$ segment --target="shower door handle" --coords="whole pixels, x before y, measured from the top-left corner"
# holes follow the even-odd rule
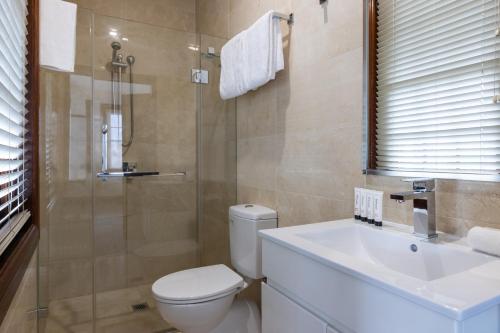
[[[102,139],[102,153],[101,172],[103,173],[107,173],[108,169],[108,134],[109,130],[107,124],[103,124],[101,129]]]

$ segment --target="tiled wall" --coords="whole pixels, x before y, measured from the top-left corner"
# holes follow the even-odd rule
[[[67,0],[77,4],[82,8],[90,9],[98,15],[109,16],[152,25],[161,27],[190,32],[195,32],[196,28],[196,0],[98,0]]]
[[[201,143],[200,150],[201,154],[200,168],[201,202],[200,220],[201,264],[206,265],[222,263],[229,263],[228,207],[236,203],[236,121],[235,100],[224,102],[219,95],[220,59],[201,56],[201,68],[208,70],[210,77],[209,84],[201,86],[201,111],[200,131]],[[214,47],[219,52],[226,39],[212,36],[203,33],[199,35],[201,40],[200,47],[202,52],[206,52],[208,47]]]
[[[397,178],[361,175],[362,163],[361,146],[362,142],[363,54],[363,1],[330,1],[323,7],[316,1],[292,0],[220,0],[212,13],[229,12],[228,32],[230,37],[241,31],[270,9],[295,14],[295,24],[290,28],[283,24],[286,69],[277,75],[276,80],[257,90],[237,99],[237,122],[238,158],[237,183],[238,201],[263,204],[278,210],[280,227],[350,217],[353,210],[353,187],[360,186],[382,190],[386,192],[384,212],[386,219],[411,224],[411,203],[399,204],[388,199],[390,192],[410,189],[408,185]],[[437,203],[438,229],[463,236],[474,224],[500,228],[500,185],[495,183],[443,180],[437,183]],[[218,34],[224,35],[226,26],[221,25]]]
[[[2,322],[0,328],[0,333],[37,333],[37,295],[37,253],[36,250],[26,270],[20,285]]]
[[[361,173],[362,113],[363,11],[360,1],[331,1],[324,8],[315,1],[287,0],[271,0],[266,1],[230,1],[230,35],[236,34],[268,10],[273,9],[286,13],[295,13],[295,23],[290,27],[283,23],[286,69],[277,75],[277,79],[264,87],[237,99],[238,138],[238,201],[259,203],[277,209],[279,213],[279,226],[287,226],[342,218],[352,215],[352,187],[364,185],[364,178]]]

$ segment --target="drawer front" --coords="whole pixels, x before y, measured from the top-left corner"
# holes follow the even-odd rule
[[[327,332],[327,324],[322,321],[306,310],[282,294],[266,284],[262,282],[262,333],[323,333]],[[335,331],[330,331],[334,333]]]

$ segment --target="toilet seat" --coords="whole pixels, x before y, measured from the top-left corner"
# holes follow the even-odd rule
[[[237,292],[244,286],[244,281],[242,277],[224,265],[213,265],[176,272],[163,277],[158,280],[153,284],[152,289],[154,296],[159,302],[171,304],[190,304],[206,302],[227,296]]]

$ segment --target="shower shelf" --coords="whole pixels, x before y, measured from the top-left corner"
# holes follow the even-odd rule
[[[143,171],[145,172],[138,171],[134,171],[132,172],[103,172],[97,173],[97,177],[100,178],[121,177],[125,178],[132,177],[157,176],[186,176],[186,172],[166,173],[161,173],[157,171]]]
[[[152,171],[140,172],[135,171],[131,172],[101,172],[97,174],[97,177],[101,178],[116,177],[135,177],[152,176],[156,176],[160,174],[160,173],[156,171]]]

